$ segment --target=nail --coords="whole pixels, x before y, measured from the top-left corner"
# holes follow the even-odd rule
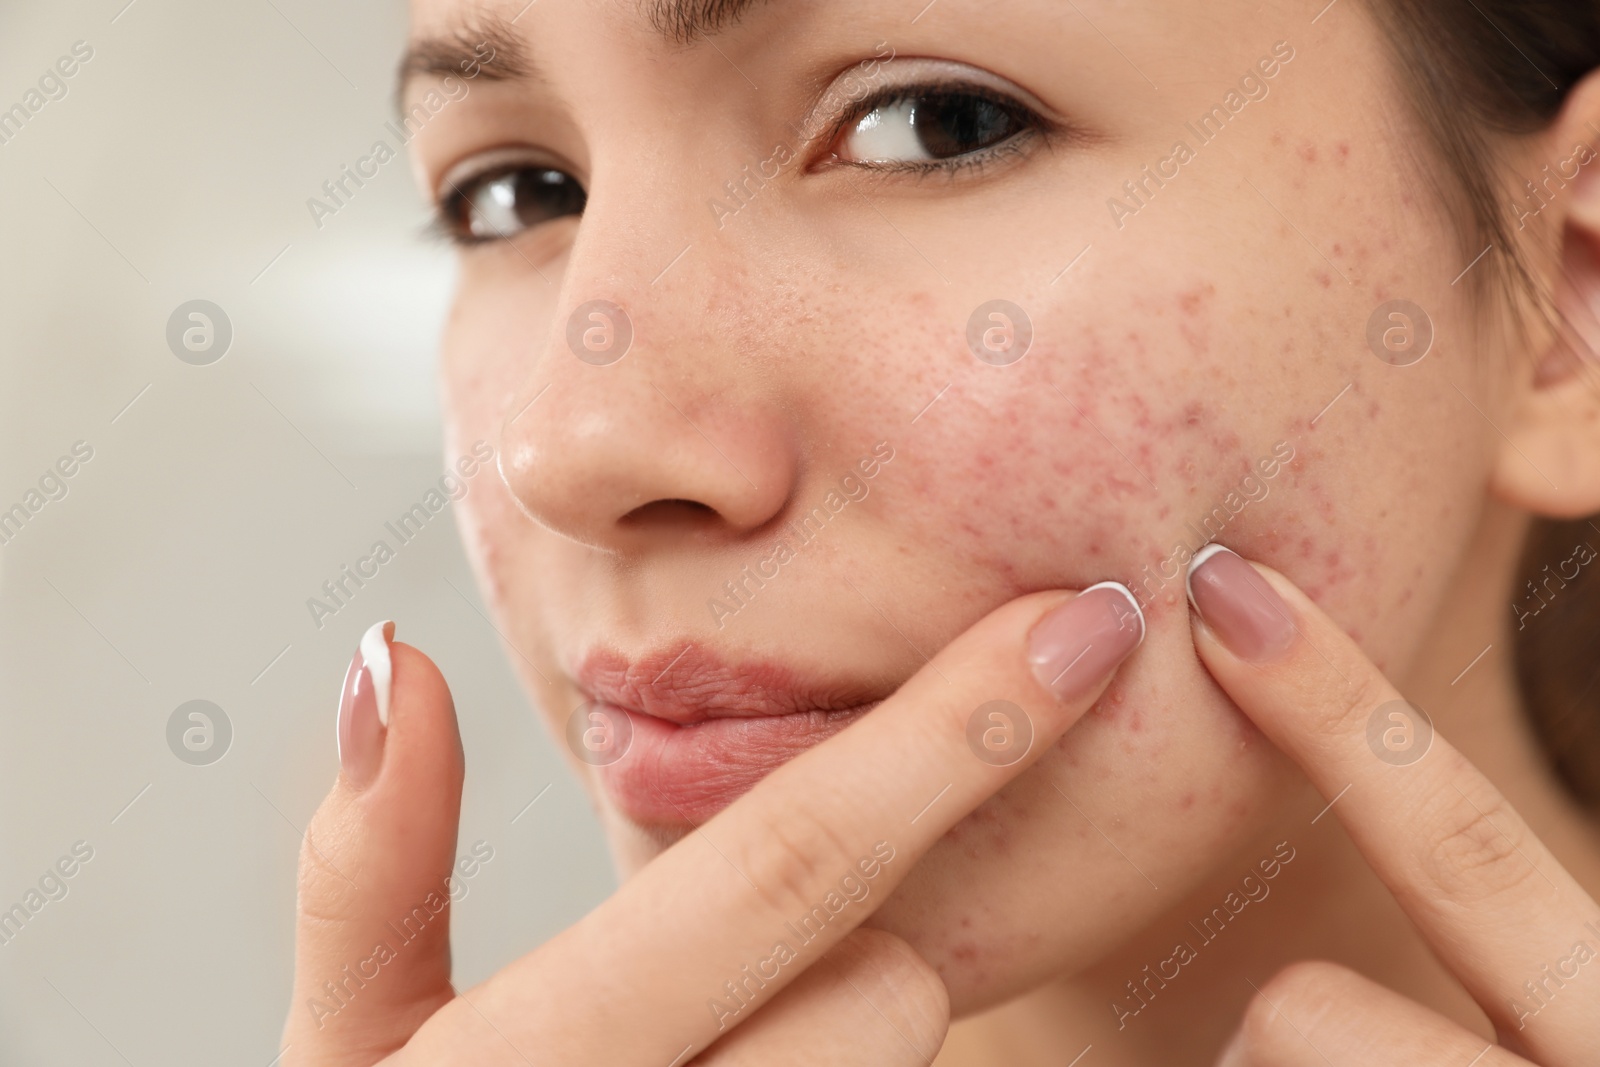
[[[1075,699],[1095,689],[1141,642],[1145,633],[1144,617],[1136,599],[1126,587],[1116,582],[1103,582],[1083,590],[1078,596],[1050,612],[1035,625],[1029,637],[1028,661],[1039,681],[1063,701]]]
[[[1281,597],[1255,568],[1229,549],[1214,543],[1196,553],[1189,566],[1186,584],[1189,601],[1206,626],[1238,657],[1250,662],[1266,662],[1284,652],[1292,642],[1296,632],[1290,610]]]
[[[336,737],[341,767],[347,780],[357,789],[365,788],[375,778],[381,764],[389,710],[392,669],[390,645],[394,632],[394,622],[386,621],[375,624],[366,631],[352,660],[343,685],[338,715]]]

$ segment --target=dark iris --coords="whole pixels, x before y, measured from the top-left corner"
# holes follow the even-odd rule
[[[522,231],[562,217],[582,215],[586,202],[586,192],[574,177],[562,171],[546,167],[516,166],[473,177],[451,192],[444,202],[444,213],[453,234],[463,240],[478,241],[514,236]]]
[[[914,100],[912,123],[923,148],[936,159],[947,159],[981,150],[1002,142],[1022,131],[1026,125],[1021,114],[1013,107],[967,92],[922,94]]]

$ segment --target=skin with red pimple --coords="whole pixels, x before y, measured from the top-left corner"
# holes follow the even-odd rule
[[[856,61],[880,39],[998,72],[1103,136],[1092,144],[1062,144],[982,179],[916,182],[794,167],[720,227],[704,204],[725,177],[770,149],[770,133],[740,107],[718,52],[662,50],[621,3],[535,5],[526,14],[568,118],[554,147],[592,174],[587,215],[465,254],[442,366],[454,447],[484,438],[499,447],[505,484],[470,494],[459,506],[475,566],[527,686],[556,732],[584,696],[566,666],[601,646],[642,655],[700,640],[732,660],[782,660],[799,673],[868,681],[889,693],[976,619],[1021,593],[1120,580],[1137,589],[1148,637],[1091,715],[932,850],[872,921],[906,938],[942,973],[958,1013],[996,1003],[1056,974],[1086,972],[1148,929],[1172,925],[1236,875],[1231,858],[1278,834],[1309,788],[1223,696],[1195,658],[1181,573],[1187,556],[1212,537],[1288,575],[1398,673],[1409,664],[1465,551],[1493,446],[1491,430],[1451,389],[1451,381],[1491,412],[1496,400],[1476,367],[1430,358],[1403,373],[1373,357],[1364,331],[1379,297],[1413,299],[1460,333],[1469,329],[1448,220],[1412,201],[1414,144],[1373,135],[1394,121],[1373,29],[1353,7],[1319,23],[1313,48],[1299,4],[1186,23],[1187,48],[1164,55],[1159,95],[1088,27],[1040,3],[1025,40],[976,6],[953,5],[916,24],[872,7],[768,41],[735,32],[723,46],[765,85],[760,107],[798,107],[778,86]],[[1299,49],[1271,86],[1135,214],[1116,222],[1106,203],[1281,38]],[[894,450],[867,488],[738,613],[718,621],[706,605],[881,441]],[[486,83],[416,142],[424,170],[439,173],[470,145],[516,140],[522,127],[486,107],[497,87]],[[582,362],[566,346],[566,316],[590,298],[622,304],[634,328],[632,349],[609,367]],[[979,361],[965,343],[972,310],[999,296],[1021,305],[1033,324],[1032,348],[1008,367]],[[625,875],[688,828],[630,820],[576,761],[590,785]],[[1118,40],[1162,40],[1168,12],[1160,4],[1103,11]],[[417,0],[418,23],[443,20],[455,0]]]

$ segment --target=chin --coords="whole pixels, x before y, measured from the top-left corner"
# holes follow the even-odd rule
[[[1288,798],[1305,789],[1303,778],[1217,688],[1195,658],[1184,602],[1157,604],[1144,646],[1092,711],[1019,777],[951,828],[866,922],[909,942],[942,975],[956,1016],[977,1013],[1057,979],[1069,979],[1114,958],[1120,950],[1149,936],[1169,950],[1192,898],[1196,915],[1211,888],[1247,871]],[[645,824],[622,815],[590,776],[615,858],[625,878],[688,833],[691,825]]]

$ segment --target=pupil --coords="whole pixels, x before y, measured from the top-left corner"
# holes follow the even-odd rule
[[[514,176],[516,213],[519,220],[524,226],[533,226],[557,217],[582,212],[585,196],[581,187],[564,172],[551,169],[522,169]]]
[[[992,145],[1013,135],[1015,119],[1005,108],[980,97],[967,95],[937,98],[917,107],[914,119],[924,148],[936,158],[950,158]]]

